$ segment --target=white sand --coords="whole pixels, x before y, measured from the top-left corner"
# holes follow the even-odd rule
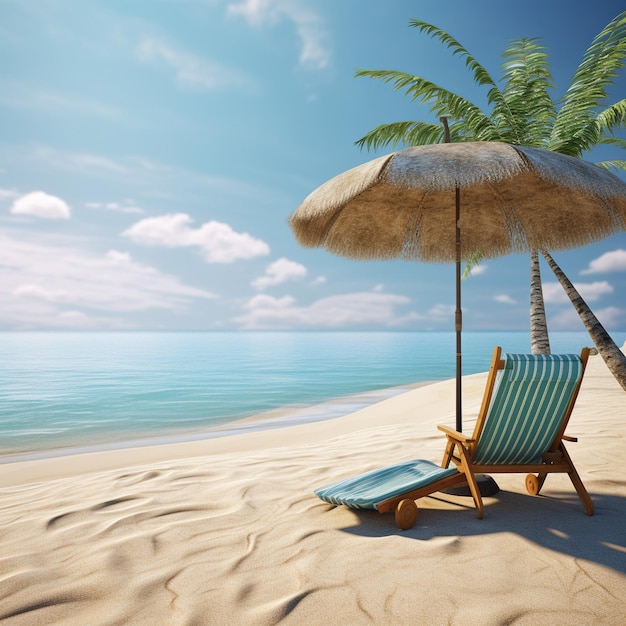
[[[597,356],[591,359],[568,432],[580,441],[567,446],[597,507],[595,516],[587,517],[567,476],[549,476],[540,497],[526,495],[523,475],[497,475],[500,493],[485,500],[485,519],[476,520],[471,499],[439,495],[419,500],[420,516],[414,529],[399,532],[391,515],[329,507],[312,494],[315,487],[380,465],[418,457],[440,462],[444,441],[435,424],[454,424],[454,381],[422,387],[341,418],[323,422],[188,443],[86,454],[0,465],[0,624],[108,624],[291,624],[320,625],[373,624],[482,625],[517,624],[626,624],[626,395]],[[469,432],[481,401],[486,375],[475,375],[464,379],[465,430]]]

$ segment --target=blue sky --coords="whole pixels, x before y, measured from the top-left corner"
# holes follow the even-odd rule
[[[427,77],[483,105],[485,94],[474,86],[462,63],[444,47],[408,27],[410,17],[428,21],[452,33],[495,76],[499,76],[500,55],[509,38],[541,37],[550,52],[557,97],[565,88],[594,35],[625,7],[618,1],[528,0],[520,4],[489,0],[154,0],[0,0],[0,329],[142,330],[300,329],[453,330],[454,274],[453,266],[396,262],[357,262],[297,246],[286,219],[312,190],[336,174],[378,155],[360,151],[353,143],[381,122],[431,118],[429,112],[380,82],[354,77],[355,69],[398,69]],[[529,259],[524,254],[486,262],[463,285],[464,327],[468,329],[528,329]],[[609,330],[626,329],[626,233],[583,248],[553,255]],[[549,326],[553,330],[582,330],[582,325],[545,263],[542,267]],[[587,156],[591,160],[625,157],[617,150],[602,149]],[[614,101],[625,97],[626,77],[623,71],[611,93]]]

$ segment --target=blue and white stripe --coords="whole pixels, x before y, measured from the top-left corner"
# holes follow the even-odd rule
[[[575,388],[582,375],[582,364],[580,358],[575,354],[557,355],[506,354],[504,369],[499,373],[485,425],[473,456],[474,464],[525,464],[540,463],[542,453],[547,451],[554,440],[561,426],[564,415]]]
[[[428,460],[418,459],[400,463],[375,470],[337,482],[315,490],[315,494],[324,501],[337,505],[345,505],[350,508],[363,509],[375,509],[378,503],[410,492],[449,476],[458,473],[456,467],[444,469]]]

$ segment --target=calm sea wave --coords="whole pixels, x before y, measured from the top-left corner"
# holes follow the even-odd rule
[[[392,387],[450,378],[455,376],[455,338],[453,332],[279,332],[239,333],[235,332],[177,333],[0,333],[0,455],[11,455],[71,448],[108,445],[157,437],[187,439],[202,436],[203,431],[275,409],[282,409],[283,419],[273,424],[334,417],[402,391]],[[506,352],[529,352],[528,332],[468,332],[463,335],[464,375],[487,370],[494,345],[502,345]],[[552,333],[551,338],[553,352],[579,352],[581,347],[592,343],[585,332]],[[626,338],[626,332],[613,335],[620,346]]]

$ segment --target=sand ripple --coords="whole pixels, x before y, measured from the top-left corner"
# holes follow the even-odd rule
[[[582,411],[572,419],[580,442],[572,452],[596,505],[596,516],[587,518],[566,477],[549,477],[542,497],[526,496],[522,476],[497,477],[503,491],[486,501],[485,519],[478,521],[468,500],[446,496],[420,500],[420,519],[411,531],[397,531],[391,516],[331,507],[313,497],[312,489],[328,481],[390,461],[419,456],[439,460],[441,440],[433,430],[448,408],[442,404],[442,384],[418,390],[362,411],[344,432],[341,422],[302,426],[290,440],[284,432],[273,432],[273,446],[263,442],[256,449],[215,451],[208,446],[206,455],[118,468],[7,487],[0,490],[0,623],[10,625],[278,624],[332,625],[337,624],[484,624],[623,624],[626,613],[626,482],[622,480],[626,426],[622,391],[605,385],[603,398],[593,396],[593,377],[581,394]],[[481,380],[465,389],[469,404],[479,404]]]

